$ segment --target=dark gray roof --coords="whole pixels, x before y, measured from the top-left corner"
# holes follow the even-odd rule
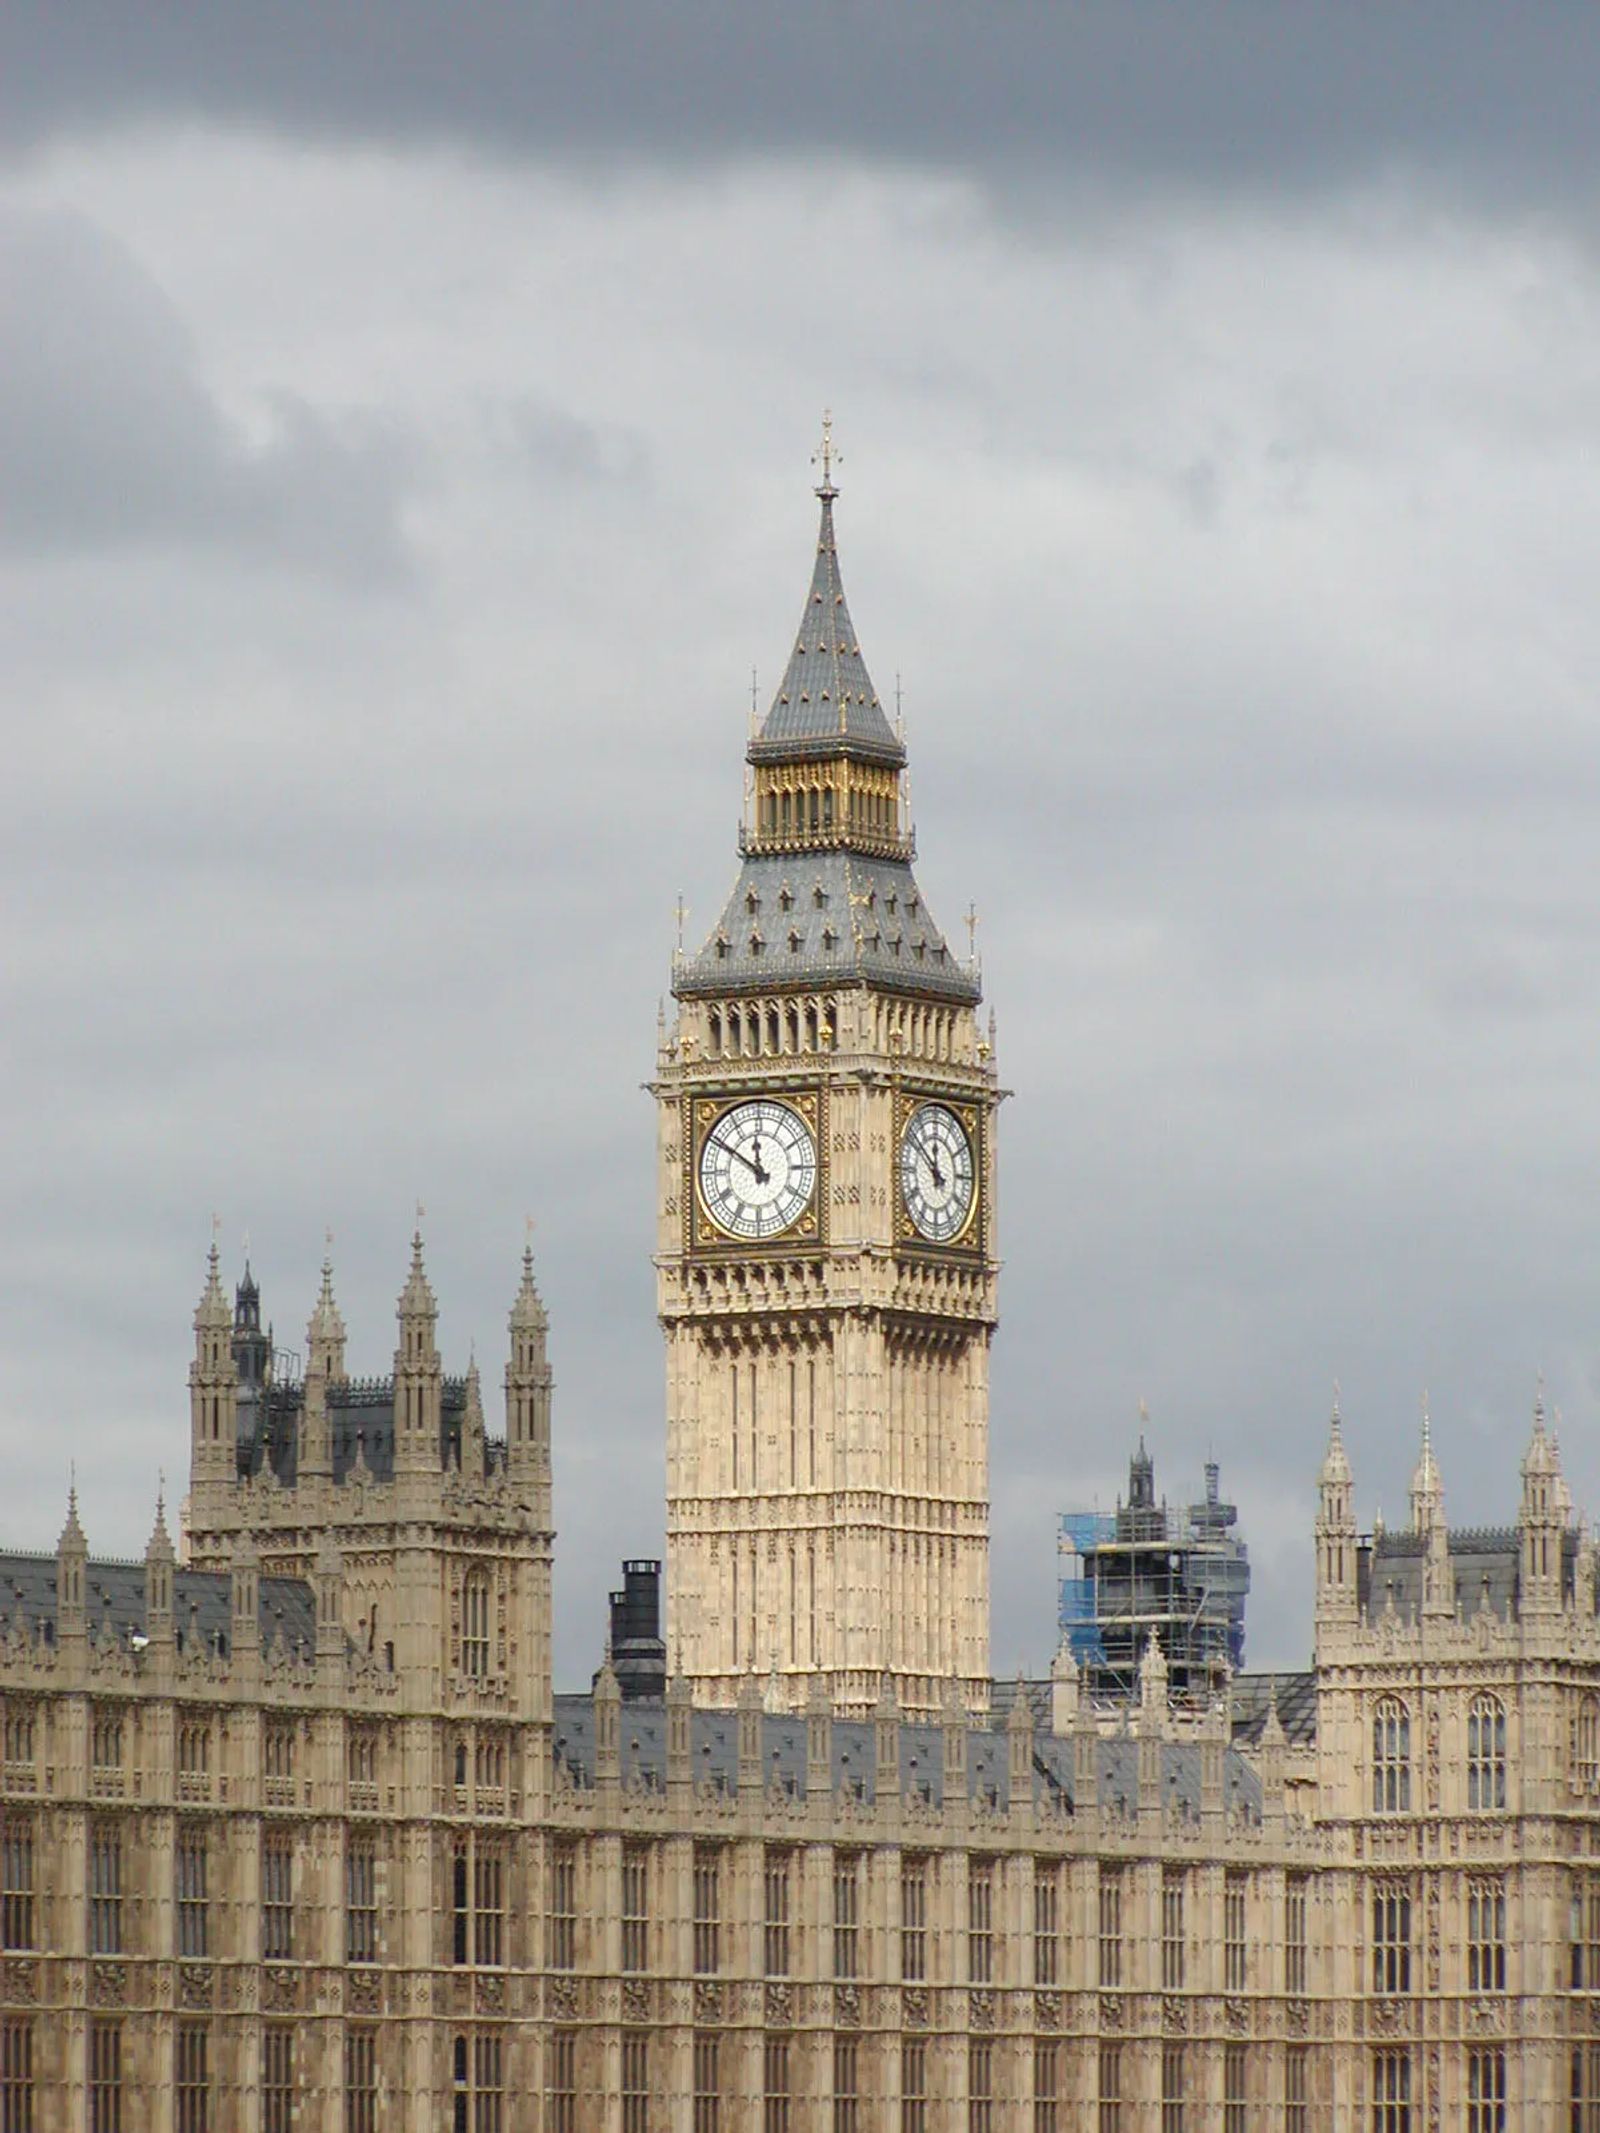
[[[867,672],[847,606],[838,564],[833,521],[833,490],[826,485],[820,490],[821,516],[814,569],[793,650],[761,731],[749,748],[751,761],[845,752],[893,764],[904,763],[904,749],[887,720]]]
[[[747,856],[716,930],[699,953],[674,968],[675,995],[858,983],[971,1004],[982,991],[973,969],[955,958],[925,905],[908,862],[835,849],[806,855],[764,854]]]
[[[1316,1677],[1314,1671],[1239,1673],[1231,1682],[1233,1716],[1232,1739],[1237,1744],[1251,1746],[1257,1744],[1266,1722],[1269,1706],[1275,1703],[1279,1720],[1290,1747],[1310,1747],[1316,1739]]]
[[[386,1482],[394,1476],[394,1387],[392,1378],[335,1381],[329,1385],[327,1397],[334,1482],[344,1482],[361,1466],[367,1478]],[[304,1406],[304,1383],[292,1382],[259,1387],[241,1385],[238,1412],[238,1467],[241,1474],[254,1476],[268,1469],[287,1487],[297,1480],[301,1414]],[[459,1466],[467,1401],[467,1379],[447,1375],[441,1383],[440,1468]],[[488,1459],[491,1472],[504,1452],[500,1440],[489,1440]]]
[[[637,1701],[620,1707],[623,1783],[665,1787],[667,1712],[663,1701]],[[734,1791],[737,1784],[738,1712],[695,1708],[690,1717],[695,1782]],[[901,1796],[941,1804],[944,1796],[943,1728],[908,1722],[899,1726]],[[803,1798],[806,1788],[806,1718],[762,1713],[762,1760],[768,1782]],[[594,1727],[592,1694],[565,1694],[555,1697],[554,1750],[558,1762],[584,1786],[594,1781]],[[833,1791],[855,1790],[866,1801],[876,1796],[875,1722],[835,1720],[832,1727]],[[967,1788],[973,1798],[1001,1808],[1009,1806],[1009,1739],[1003,1728],[973,1727],[967,1735]],[[1100,1800],[1131,1809],[1137,1802],[1137,1741],[1128,1735],[1098,1741]],[[1035,1731],[1032,1756],[1034,1795],[1072,1803],[1074,1742]],[[1163,1743],[1163,1766],[1167,1797],[1180,1811],[1198,1816],[1200,1809],[1200,1750],[1195,1744]],[[1260,1813],[1260,1783],[1243,1759],[1228,1752],[1225,1779],[1229,1804]]]
[[[89,1559],[85,1579],[86,1616],[91,1633],[103,1637],[108,1631],[122,1642],[146,1634],[144,1563]],[[179,1569],[174,1577],[174,1622],[180,1650],[198,1643],[205,1649],[226,1654],[232,1631],[232,1580],[228,1573]],[[8,1629],[20,1620],[29,1635],[42,1634],[51,1643],[56,1636],[57,1564],[54,1555],[0,1553],[0,1624]],[[310,1654],[315,1644],[315,1604],[308,1582],[264,1576],[259,1581],[259,1625],[263,1647],[280,1638]]]
[[[1490,1611],[1510,1620],[1517,1616],[1520,1593],[1520,1539],[1517,1527],[1451,1528],[1448,1532],[1448,1551],[1456,1610],[1469,1618],[1486,1601]],[[1382,1616],[1392,1603],[1401,1620],[1415,1620],[1421,1605],[1425,1545],[1422,1536],[1409,1529],[1379,1532],[1361,1542],[1358,1552],[1358,1599],[1374,1620]],[[1570,1528],[1563,1536],[1563,1590],[1572,1593],[1578,1538]]]

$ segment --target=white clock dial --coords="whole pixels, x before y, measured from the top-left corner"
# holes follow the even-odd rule
[[[931,1242],[948,1243],[957,1238],[967,1226],[974,1203],[974,1165],[971,1141],[961,1121],[947,1106],[924,1102],[907,1119],[900,1152],[901,1194],[906,1213],[920,1234]]]
[[[702,1144],[699,1165],[700,1193],[707,1212],[720,1229],[739,1239],[758,1240],[775,1237],[793,1225],[811,1202],[817,1179],[817,1154],[815,1140],[801,1115],[787,1104],[761,1098],[736,1105],[718,1117]]]

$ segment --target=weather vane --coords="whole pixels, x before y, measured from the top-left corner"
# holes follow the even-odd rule
[[[832,475],[835,464],[842,464],[843,455],[834,445],[832,439],[833,418],[830,409],[825,409],[822,418],[822,438],[819,448],[812,456],[812,465],[820,465],[822,472],[822,488],[827,489],[832,487]]]

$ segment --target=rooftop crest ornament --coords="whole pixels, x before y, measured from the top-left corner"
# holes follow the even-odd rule
[[[842,464],[843,455],[832,442],[833,417],[830,409],[824,409],[822,420],[822,437],[819,447],[812,455],[812,464],[821,466],[822,482],[817,493],[821,495],[836,493],[832,477],[835,464]]]

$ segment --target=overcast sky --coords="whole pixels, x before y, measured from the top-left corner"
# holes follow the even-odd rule
[[[595,1662],[616,1561],[660,1547],[663,1387],[653,1303],[650,1069],[680,890],[701,935],[732,881],[751,667],[776,684],[811,566],[811,449],[827,402],[844,452],[839,541],[856,624],[880,689],[903,677],[924,891],[949,934],[974,899],[1004,1081],[1001,1328],[993,1369],[994,1665],[1043,1669],[1054,1643],[1054,1509],[1114,1502],[1145,1400],[1159,1486],[1187,1498],[1214,1450],[1256,1559],[1249,1659],[1292,1666],[1307,1655],[1314,1476],[1338,1379],[1362,1512],[1401,1517],[1425,1387],[1453,1518],[1509,1520],[1540,1370],[1580,1502],[1600,1506],[1600,21],[1592,7],[822,6],[269,8],[8,7],[0,27],[0,1426],[6,1546],[52,1546],[74,1457],[92,1547],[142,1550],[160,1467],[182,1488],[191,1321],[215,1209],[231,1276],[245,1236],[282,1344],[300,1347],[329,1225],[354,1370],[386,1370],[418,1198],[448,1366],[498,1375],[528,1213],[557,1367],[558,1671],[571,1684]]]

